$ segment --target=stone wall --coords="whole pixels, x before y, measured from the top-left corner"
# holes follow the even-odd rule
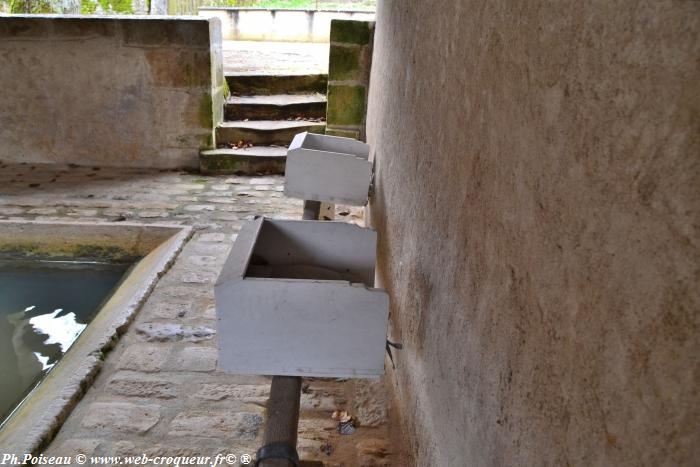
[[[327,122],[326,133],[331,135],[349,137],[366,141],[366,124],[367,98],[372,60],[372,49],[374,34],[374,22],[349,20],[333,20],[331,24],[330,39],[327,112]]]
[[[409,2],[387,0],[379,3],[368,113],[368,137],[377,165],[376,195],[371,204],[371,222],[379,231],[378,277],[391,294],[391,339],[404,343],[404,350],[395,352],[396,370],[392,373],[407,435],[420,466],[692,466],[700,457],[699,404],[700,327],[700,157],[700,1],[640,1],[444,0]]]
[[[83,165],[173,167],[197,167],[199,149],[213,146],[213,129],[222,118],[224,85],[221,51],[220,25],[217,20],[168,18],[37,16],[14,16],[0,18],[0,113],[0,160],[8,162],[57,162]]]

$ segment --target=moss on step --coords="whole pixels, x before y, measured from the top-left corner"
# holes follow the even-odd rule
[[[227,174],[248,175],[263,174],[267,175],[272,174],[285,174],[286,157],[267,157],[261,158],[241,156],[241,157],[232,156],[228,154],[220,154],[212,153],[208,154],[202,153],[200,156],[200,171],[204,174]]]

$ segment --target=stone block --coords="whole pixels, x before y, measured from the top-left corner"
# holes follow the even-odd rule
[[[54,31],[55,36],[70,37],[94,37],[96,36],[111,37],[116,35],[118,28],[118,20],[110,19],[103,19],[99,21],[83,18],[60,18],[60,27]]]
[[[180,341],[197,342],[214,339],[215,330],[205,326],[189,325],[174,323],[144,323],[138,325],[135,330],[137,335],[142,339],[148,342],[176,342]]]
[[[168,212],[166,211],[148,210],[147,211],[143,211],[139,212],[138,217],[141,218],[151,218],[168,217]]]
[[[88,409],[87,413],[81,424],[86,428],[99,429],[106,429],[124,432],[141,434],[145,433],[156,425],[161,418],[160,407],[153,404],[149,404],[139,405],[130,403],[116,402],[111,402],[107,403],[93,403]]]
[[[147,303],[142,312],[145,316],[152,316],[165,319],[172,319],[181,318],[191,313],[193,308],[193,303],[190,301],[166,301],[164,300],[153,303]]]
[[[210,55],[208,51],[202,51],[183,49],[160,48],[147,50],[145,54],[149,67],[152,84],[157,87],[176,87],[186,88],[199,87],[206,88],[211,86]]]
[[[10,17],[4,17],[0,19],[0,37],[7,38],[50,38],[53,34],[53,23],[42,18],[38,18],[18,17],[14,18]]]
[[[343,20],[335,19],[331,21],[330,39],[331,43],[336,42],[363,45],[369,44],[372,36],[371,31],[372,22],[365,21]]]
[[[194,284],[206,284],[214,282],[218,274],[214,271],[190,271],[183,273],[181,279],[183,283]]]
[[[175,398],[177,394],[177,385],[168,381],[147,379],[122,376],[117,375],[107,383],[106,389],[108,393],[126,397],[169,399]]]
[[[61,456],[74,456],[77,454],[92,455],[101,442],[99,439],[80,439],[72,438],[60,443],[51,454]]]
[[[357,46],[349,46],[331,45],[329,57],[329,81],[340,80],[359,80],[363,78],[364,72],[361,66],[361,62],[362,48]]]
[[[178,359],[177,366],[177,370],[187,371],[204,372],[213,371],[216,367],[218,355],[217,349],[212,347],[185,347],[182,351]]]
[[[359,380],[356,382],[355,391],[354,409],[358,420],[362,426],[375,427],[384,424],[388,422],[388,403],[386,395],[387,389],[383,379],[377,381],[367,380]]]
[[[121,369],[148,372],[156,372],[161,370],[164,365],[168,355],[167,350],[163,346],[151,345],[131,345],[124,353],[118,363],[118,368]]]
[[[342,125],[363,124],[365,117],[365,98],[366,90],[365,86],[358,85],[354,86],[334,85],[329,85],[328,92],[327,121],[329,125],[337,124]]]
[[[257,404],[264,404],[269,397],[270,387],[270,383],[260,385],[250,384],[205,384],[197,394],[197,397],[203,399],[217,401],[229,399],[237,400]]]
[[[164,20],[146,23],[141,20],[125,20],[120,22],[123,33],[123,44],[129,46],[182,46],[192,48],[210,49],[209,36],[209,21],[202,19],[185,21],[179,20]]]
[[[171,422],[168,435],[189,437],[205,435],[210,438],[227,438],[247,440],[251,440],[256,438],[263,419],[260,414],[248,412],[236,412],[217,410],[206,411],[200,410],[181,412]]]

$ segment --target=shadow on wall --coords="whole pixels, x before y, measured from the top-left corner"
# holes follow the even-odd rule
[[[419,465],[462,466],[544,465],[695,466],[698,459],[700,406],[698,394],[700,244],[697,227],[700,223],[700,101],[699,96],[700,2],[616,2],[473,0],[437,0],[429,2],[379,2],[366,127],[376,163],[376,194],[371,203],[371,222],[380,235],[377,273],[392,299],[390,339],[403,343],[394,374],[401,414]]]

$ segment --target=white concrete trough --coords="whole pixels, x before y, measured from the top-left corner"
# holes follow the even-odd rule
[[[343,222],[293,221],[258,218],[243,226],[215,286],[216,309],[219,325],[219,368],[230,373],[242,374],[372,378],[383,374],[388,314],[388,297],[385,291],[373,288],[376,253],[376,232]]]
[[[372,163],[368,161],[369,145],[353,139],[315,134],[304,132],[295,136],[287,151],[285,179],[285,195],[294,198],[360,206],[367,204],[372,174]]]

